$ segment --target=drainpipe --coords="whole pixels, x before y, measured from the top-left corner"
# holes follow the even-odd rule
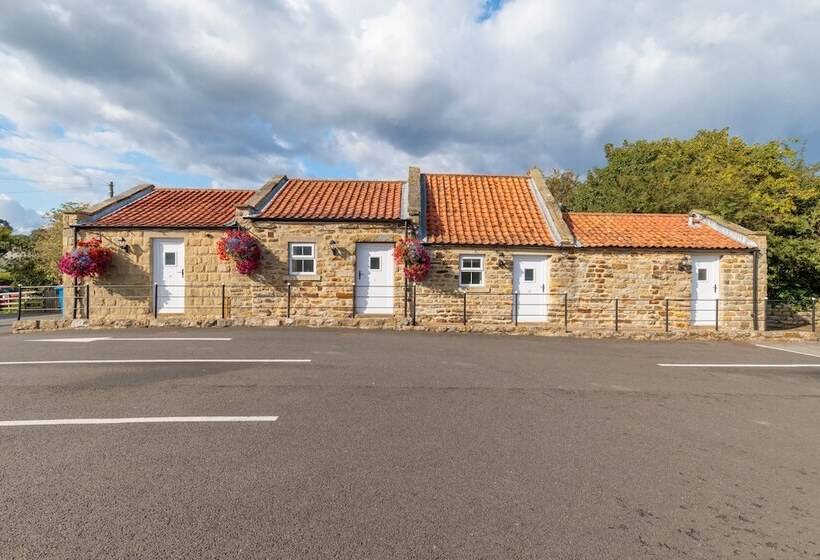
[[[759,260],[759,249],[756,248],[752,250],[753,262],[753,276],[752,280],[753,300],[753,328],[755,331],[759,330],[759,319],[758,315],[759,311],[758,302],[758,295],[759,287],[758,282]]]

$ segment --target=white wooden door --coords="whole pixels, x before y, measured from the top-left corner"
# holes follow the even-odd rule
[[[516,313],[518,322],[546,322],[548,312],[548,269],[546,256],[514,256],[513,280],[514,290],[518,295],[518,303]]]
[[[394,311],[394,283],[393,272],[394,268],[392,254],[394,245],[386,243],[358,243],[356,247],[356,270],[355,303],[356,313],[367,314],[383,314],[392,315]]]
[[[184,250],[184,239],[168,239],[154,239],[152,248],[153,260],[153,280],[157,287],[157,295],[156,308],[158,313],[183,313],[185,309]]]
[[[720,257],[711,255],[692,256],[692,286],[691,317],[693,325],[715,325],[717,313],[716,303],[719,296],[719,267]]]

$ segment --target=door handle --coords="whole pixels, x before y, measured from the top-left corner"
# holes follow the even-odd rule
[[[184,278],[184,270],[183,268],[180,272],[182,277]]]
[[[362,278],[362,271],[358,271],[358,279],[361,280]]]

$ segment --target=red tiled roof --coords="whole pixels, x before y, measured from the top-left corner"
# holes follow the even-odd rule
[[[400,220],[403,181],[289,179],[270,203],[260,214],[259,218],[282,219],[351,220]]]
[[[435,244],[495,245],[513,245],[522,246],[554,244],[544,217],[530,186],[529,178],[524,176],[505,176],[425,174],[426,190],[426,237],[428,242]]]
[[[248,190],[170,188],[156,188],[148,194],[97,220],[93,225],[106,226],[139,227],[219,227],[231,221],[234,217],[235,207],[249,199],[256,191]]]
[[[711,249],[741,249],[743,245],[706,225],[689,226],[687,214],[637,214],[568,212],[563,215],[575,237],[583,247],[656,248]]]

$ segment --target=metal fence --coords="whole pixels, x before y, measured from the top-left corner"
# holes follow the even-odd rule
[[[748,330],[816,330],[817,297],[798,301],[732,298],[694,301],[687,297],[574,297],[566,293],[545,293],[531,294],[511,292],[439,291],[426,286],[413,284],[381,285],[361,285],[304,282],[278,286],[262,284],[111,285],[89,284],[74,286],[20,286],[0,293],[0,314],[12,315],[20,319],[53,316],[76,318],[158,317],[169,313],[211,319],[248,318],[354,318],[373,315],[403,317],[412,325],[436,323],[529,326],[547,326],[565,331],[586,330],[670,332],[694,328]]]

